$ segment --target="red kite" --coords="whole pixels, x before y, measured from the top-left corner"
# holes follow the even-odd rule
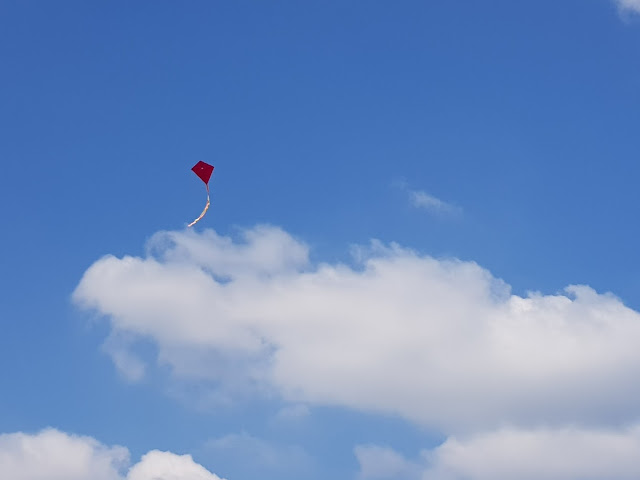
[[[191,169],[205,184],[207,192],[207,200],[206,205],[200,216],[188,225],[188,228],[196,224],[200,220],[201,220],[207,211],[210,205],[209,188],[208,183],[212,174],[214,167],[213,166],[201,161],[200,161]]]

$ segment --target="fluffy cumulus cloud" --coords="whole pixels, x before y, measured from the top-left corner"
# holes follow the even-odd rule
[[[103,257],[88,269],[74,294],[75,301],[109,316],[113,330],[151,340],[158,346],[160,360],[174,367],[176,375],[209,378],[222,383],[242,380],[276,390],[288,400],[350,407],[400,415],[424,425],[454,430],[484,423],[556,421],[607,421],[609,413],[628,419],[639,413],[640,388],[635,380],[640,372],[640,316],[611,295],[597,293],[586,286],[570,286],[564,294],[512,296],[507,285],[473,262],[437,259],[394,246],[375,245],[359,251],[360,265],[309,265],[306,246],[277,228],[261,227],[248,231],[239,243],[213,233],[171,232],[158,234],[151,243],[156,257]]]
[[[180,456],[169,452],[152,451],[145,455],[140,462],[129,469],[129,451],[121,446],[108,447],[89,437],[71,435],[54,429],[48,429],[36,434],[16,433],[0,435],[0,471],[3,478],[14,480],[195,480],[222,480],[194,462],[189,455]]]
[[[20,433],[4,434],[0,435],[0,470],[2,477],[14,480],[83,480],[90,478],[96,480],[122,480],[120,474],[129,461],[129,451],[122,447],[106,447],[90,437],[71,436],[53,429],[49,429],[34,435]]]
[[[452,437],[434,450],[424,451],[418,460],[410,460],[389,448],[376,446],[358,446],[355,452],[359,462],[361,478],[386,480],[395,479],[450,480],[538,480],[542,479],[565,480],[630,480],[640,478],[640,427],[636,425],[630,428],[613,430],[569,428],[540,428],[528,430],[505,428],[460,438]]]
[[[151,451],[142,457],[141,461],[132,467],[127,475],[126,480],[221,480],[219,477],[213,474],[200,465],[194,462],[190,455],[176,455],[169,452]]]
[[[332,405],[401,416],[451,437],[436,453],[438,476],[467,465],[480,471],[482,466],[469,463],[473,452],[483,448],[498,449],[499,439],[512,434],[510,445],[529,446],[527,432],[535,432],[534,440],[550,435],[568,443],[571,433],[585,440],[590,462],[609,455],[592,446],[611,437],[589,437],[587,433],[611,424],[629,424],[640,416],[640,387],[636,380],[640,372],[640,315],[611,294],[598,293],[586,286],[571,286],[559,294],[512,295],[508,285],[474,262],[432,258],[395,245],[373,244],[355,249],[354,260],[348,264],[313,264],[307,246],[280,229],[263,225],[246,231],[236,240],[210,231],[162,232],[151,240],[147,257],[103,257],[87,270],[73,295],[77,304],[107,316],[114,338],[127,337],[126,345],[108,349],[118,352],[115,365],[129,369],[125,353],[135,355],[135,339],[156,345],[158,362],[170,366],[175,377],[206,382],[233,393],[249,388],[278,395],[290,403]],[[632,455],[634,436],[624,436],[622,455]],[[579,425],[587,430],[562,431],[568,425]],[[136,365],[129,377],[137,377],[143,371]],[[534,430],[542,424],[557,429],[548,431]],[[498,430],[506,424],[521,430]]]

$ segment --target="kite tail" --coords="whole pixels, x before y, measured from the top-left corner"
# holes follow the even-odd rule
[[[188,225],[188,227],[192,227],[194,225],[203,218],[208,209],[210,205],[209,186],[208,188],[208,184],[206,187],[207,191],[207,201],[204,209],[198,218],[197,218],[192,222]]]

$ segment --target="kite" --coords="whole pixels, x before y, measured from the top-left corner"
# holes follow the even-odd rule
[[[212,174],[214,167],[213,166],[201,161],[200,161],[191,169],[205,184],[207,192],[207,200],[206,205],[200,216],[188,225],[188,227],[192,227],[194,225],[203,218],[208,209],[210,205],[209,188],[208,183]]]

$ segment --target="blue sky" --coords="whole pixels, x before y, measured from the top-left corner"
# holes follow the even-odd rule
[[[640,4],[632,0],[577,0],[522,2],[500,1],[296,2],[4,2],[0,4],[0,156],[2,163],[0,209],[6,228],[0,240],[0,322],[0,469],[22,471],[24,480],[52,478],[122,480],[174,479],[163,468],[172,458],[182,466],[174,480],[338,478],[514,479],[637,478],[640,467],[639,389],[632,384],[640,371],[640,307],[637,238],[640,95]],[[194,229],[185,229],[205,204],[205,190],[190,169],[199,159],[214,165],[211,210]],[[26,444],[47,451],[56,446],[68,463],[19,462]],[[591,466],[553,458],[557,450],[596,460]],[[522,446],[528,434],[538,442],[535,455]],[[507,466],[504,450],[519,452]],[[612,434],[627,450],[607,444]]]

